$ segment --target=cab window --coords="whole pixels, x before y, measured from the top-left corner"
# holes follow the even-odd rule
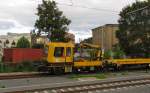
[[[71,55],[71,49],[72,48],[68,47],[66,49],[66,56],[70,57]]]
[[[57,57],[62,57],[64,53],[64,47],[56,47],[54,52],[54,56]]]

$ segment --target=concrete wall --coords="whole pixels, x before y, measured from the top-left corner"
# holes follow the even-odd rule
[[[92,29],[93,44],[99,45],[102,46],[102,39],[103,41],[103,46],[105,50],[107,50],[112,49],[113,45],[116,45],[114,44],[118,43],[118,41],[116,37],[116,30],[118,30],[118,25],[116,24],[107,24],[103,26],[102,26]],[[103,40],[102,38],[103,36]]]

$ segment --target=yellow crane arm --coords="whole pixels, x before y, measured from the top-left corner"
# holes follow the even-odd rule
[[[92,44],[86,43],[81,43],[80,46],[82,47],[86,47],[97,48],[101,48],[99,47],[101,46]]]

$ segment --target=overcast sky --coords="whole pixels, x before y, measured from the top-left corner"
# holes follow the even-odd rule
[[[70,26],[69,25],[70,30],[68,30],[76,35],[76,40],[77,42],[79,38],[86,38],[91,36],[91,29],[105,24],[112,24],[117,23],[119,11],[121,11],[121,9],[127,5],[131,4],[136,1],[134,0],[54,0],[59,3],[58,6],[64,13],[68,18],[72,20],[72,22]],[[35,13],[38,11],[36,9],[38,4],[42,3],[41,2],[40,0],[0,0],[0,34],[5,34],[8,32],[18,32],[16,33],[30,32],[31,29],[33,29],[36,18],[36,17]],[[72,4],[73,1],[73,6],[66,6]],[[82,7],[88,7],[93,9],[84,8]]]

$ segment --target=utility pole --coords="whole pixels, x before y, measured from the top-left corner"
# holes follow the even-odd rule
[[[79,52],[81,58],[82,56],[82,48],[80,44],[82,41],[80,37],[79,40],[79,46],[80,52],[79,50],[80,54]]]
[[[101,44],[102,54],[102,58],[103,60],[104,50],[104,26],[102,26],[102,30],[101,37]]]
[[[104,44],[103,39],[104,41],[103,37],[104,39],[103,33],[104,35],[104,27],[102,25],[102,29],[101,40],[102,45],[101,45],[103,50],[104,46]]]

